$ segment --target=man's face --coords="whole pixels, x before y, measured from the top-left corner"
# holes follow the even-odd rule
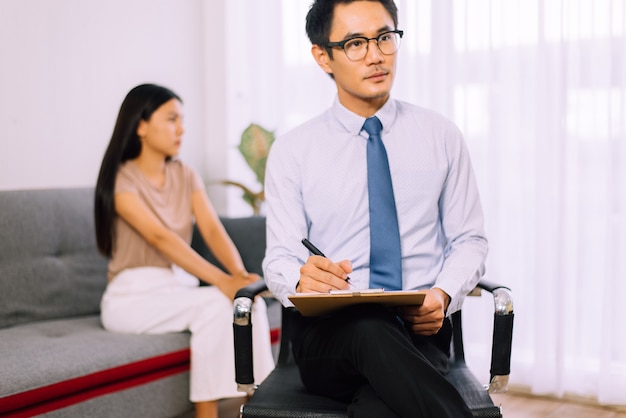
[[[369,41],[367,54],[362,59],[354,61],[349,59],[341,48],[333,48],[333,60],[329,57],[325,49],[318,46],[313,46],[313,54],[321,67],[327,72],[333,74],[337,86],[339,100],[346,107],[354,112],[363,116],[370,116],[384,104],[388,98],[392,87],[396,61],[396,54],[388,55],[382,54],[375,41]],[[333,21],[329,38],[330,42],[337,42],[357,36],[372,38],[384,32],[395,29],[392,18],[386,10],[379,2],[369,1],[356,1],[348,4],[338,4],[335,8]]]

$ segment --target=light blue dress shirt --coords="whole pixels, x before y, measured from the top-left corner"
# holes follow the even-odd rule
[[[336,262],[346,259],[352,262],[351,282],[358,288],[369,288],[369,249],[370,245],[366,155],[367,134],[362,128],[365,118],[350,112],[336,99],[332,107],[322,114],[278,138],[273,144],[267,163],[265,188],[267,225],[267,249],[263,264],[265,280],[273,294],[284,306],[293,306],[286,296],[294,293],[300,274],[300,268],[311,254],[300,242],[305,236],[330,259]],[[484,230],[481,204],[468,152],[461,133],[455,125],[437,113],[390,98],[376,114],[383,124],[382,139],[387,150],[398,215],[402,249],[403,289],[439,287],[451,297],[448,314],[460,309],[465,295],[472,290],[484,271],[484,263],[488,248]]]

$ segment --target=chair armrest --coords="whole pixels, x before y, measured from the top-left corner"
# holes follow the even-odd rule
[[[236,379],[238,390],[249,394],[253,393],[256,388],[254,382],[253,363],[252,322],[252,306],[254,298],[267,290],[267,285],[262,279],[239,290],[235,295],[233,315],[233,325],[235,364]]]
[[[490,376],[490,381],[488,387],[489,393],[501,393],[507,390],[510,371],[510,367],[512,344],[512,336],[514,315],[512,293],[507,287],[487,281],[481,280],[477,286],[493,295],[495,307]]]
[[[251,300],[256,296],[261,294],[268,290],[267,285],[264,280],[261,279],[246,286],[242,288],[237,291],[235,297],[235,302],[239,297],[247,298]]]

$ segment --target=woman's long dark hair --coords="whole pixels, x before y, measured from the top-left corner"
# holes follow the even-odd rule
[[[148,121],[154,112],[162,105],[173,98],[183,102],[176,93],[164,87],[152,84],[143,84],[132,89],[125,98],[120,108],[111,139],[103,158],[95,190],[95,203],[94,207],[96,238],[99,251],[108,258],[112,256],[113,231],[115,215],[114,202],[114,189],[116,176],[120,166],[125,161],[136,158],[140,154],[141,148],[141,142],[136,132],[140,121]]]

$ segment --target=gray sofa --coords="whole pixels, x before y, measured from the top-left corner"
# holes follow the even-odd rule
[[[159,335],[127,335],[108,332],[102,328],[99,317],[99,301],[106,284],[106,260],[96,251],[93,219],[93,189],[86,188],[40,190],[0,191],[0,417],[13,417],[43,415],[51,417],[174,417],[184,415],[193,409],[188,399],[189,337],[186,333]],[[263,218],[221,219],[239,249],[249,270],[260,273],[265,246],[265,224]],[[215,262],[207,248],[194,236],[194,245],[201,254]]]

